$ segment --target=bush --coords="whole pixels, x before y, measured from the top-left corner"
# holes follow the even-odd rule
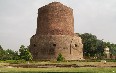
[[[57,58],[57,61],[64,61],[64,58],[60,52]]]

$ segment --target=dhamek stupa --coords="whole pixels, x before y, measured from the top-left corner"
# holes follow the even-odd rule
[[[83,59],[83,46],[81,38],[79,36],[75,35],[74,30],[74,24],[73,9],[70,8],[64,5],[59,2],[53,2],[40,8],[38,10],[37,25],[36,34],[31,37],[30,41],[30,45],[29,49],[32,54],[33,58],[33,60],[56,60],[58,56],[59,53],[63,54],[62,55],[65,59],[66,60],[79,60]]]

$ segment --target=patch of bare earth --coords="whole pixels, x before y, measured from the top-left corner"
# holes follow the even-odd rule
[[[34,63],[30,64],[10,64],[4,65],[4,67],[11,68],[15,68],[13,67],[20,68],[71,68],[84,67],[116,67],[116,62],[109,62],[105,63],[101,62],[79,62],[81,63],[73,64],[69,64],[71,63],[65,64],[32,64]]]

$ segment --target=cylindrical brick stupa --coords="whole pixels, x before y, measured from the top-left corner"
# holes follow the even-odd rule
[[[34,60],[56,60],[58,56],[59,53],[63,54],[62,55],[65,59],[66,60],[78,60],[83,59],[83,51],[82,49],[83,47],[81,39],[79,36],[75,36],[74,31],[74,23],[73,10],[70,8],[64,5],[59,2],[53,2],[49,4],[42,7],[38,9],[37,26],[36,34],[31,37],[30,41],[30,45],[29,49],[32,54]]]

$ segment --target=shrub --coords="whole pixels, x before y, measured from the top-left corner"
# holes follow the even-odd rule
[[[60,52],[57,58],[57,61],[64,61],[64,58]]]

